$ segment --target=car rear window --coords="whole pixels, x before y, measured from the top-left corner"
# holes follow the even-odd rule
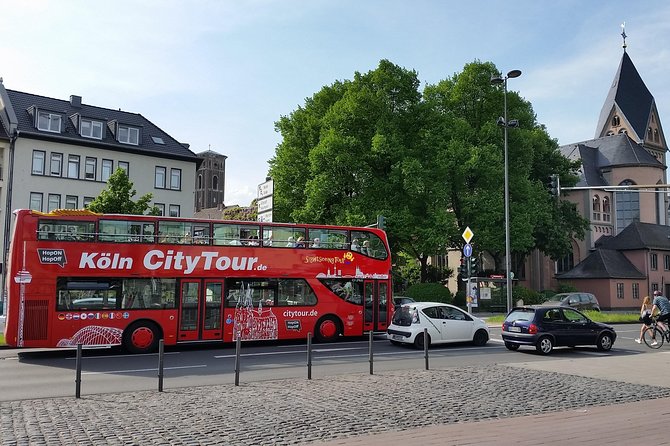
[[[533,320],[535,313],[535,309],[516,309],[509,313],[504,322],[521,321],[529,321]]]
[[[399,326],[410,326],[416,319],[416,309],[408,305],[404,305],[397,309],[394,313],[392,323]]]

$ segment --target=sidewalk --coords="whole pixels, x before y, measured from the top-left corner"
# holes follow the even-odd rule
[[[419,445],[426,446],[442,446],[483,445],[560,446],[572,444],[587,445],[670,445],[670,439],[662,421],[670,409],[670,398],[661,398],[653,400],[607,406],[599,406],[548,414],[428,427],[417,429],[348,438],[321,443],[311,443],[315,445],[332,446],[338,445],[357,446]]]
[[[349,438],[312,444],[326,446],[344,445],[351,446],[387,446],[391,444],[419,444],[423,446],[499,445],[537,445],[556,446],[568,444],[593,445],[632,445],[636,444],[659,445],[670,445],[670,438],[661,420],[670,412],[670,397],[602,406],[593,406],[545,414],[441,425]],[[540,371],[550,371],[582,377],[605,379],[620,382],[670,388],[670,378],[664,371],[670,367],[670,352],[656,352],[639,356],[583,358],[578,360],[555,360],[514,364],[515,367]],[[519,406],[524,404],[523,393],[520,391]],[[553,398],[550,390],[546,397]],[[552,383],[547,381],[548,390]]]

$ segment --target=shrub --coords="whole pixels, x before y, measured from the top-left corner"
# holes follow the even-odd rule
[[[466,300],[465,291],[459,289],[453,299],[453,305],[455,305],[461,308],[466,308],[467,304]]]
[[[406,294],[418,302],[433,302],[452,303],[453,299],[452,295],[449,289],[441,284],[437,283],[418,283],[409,287]]]
[[[522,298],[524,305],[530,305],[539,304],[545,301],[544,295],[531,289],[526,288],[522,286],[517,286],[513,288],[513,300],[515,305],[518,300]]]

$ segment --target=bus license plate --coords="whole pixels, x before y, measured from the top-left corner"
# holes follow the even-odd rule
[[[512,332],[521,332],[521,327],[511,326],[510,328],[509,326],[509,331]]]

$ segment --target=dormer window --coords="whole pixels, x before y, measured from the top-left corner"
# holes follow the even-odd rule
[[[61,117],[60,115],[47,112],[39,112],[38,115],[37,126],[39,130],[47,131],[49,132],[60,133],[61,129]]]
[[[90,119],[86,119],[82,118],[80,122],[80,134],[84,137],[98,139],[102,139],[103,123],[99,121],[95,121]]]
[[[117,140],[121,143],[127,144],[138,145],[139,143],[139,129],[132,127],[122,125],[118,125],[118,131]]]

